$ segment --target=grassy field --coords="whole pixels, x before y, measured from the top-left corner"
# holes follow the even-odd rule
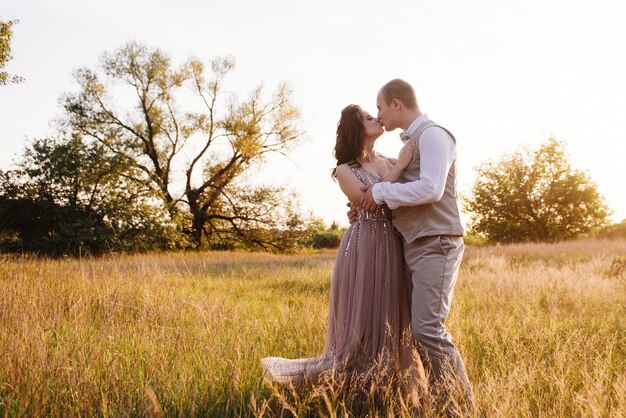
[[[324,251],[291,256],[226,252],[122,256],[77,260],[52,260],[0,255],[0,416],[340,416],[365,413],[382,416],[403,413],[384,403],[373,402],[354,410],[354,402],[331,389],[290,391],[265,383],[261,375],[260,358],[269,355],[300,357],[319,354],[324,345],[329,279],[336,252]],[[479,416],[524,417],[626,417],[626,241],[583,241],[560,244],[467,248],[448,325],[465,360],[474,388]]]

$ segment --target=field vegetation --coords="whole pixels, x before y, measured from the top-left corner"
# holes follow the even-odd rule
[[[376,399],[360,396],[348,386],[342,391],[332,384],[295,390],[278,387],[263,380],[259,359],[268,355],[299,357],[320,354],[324,344],[330,273],[337,250],[323,250],[294,255],[236,252],[212,252],[124,255],[77,259],[53,259],[0,254],[0,416],[365,416],[410,415],[403,399],[391,390]],[[477,416],[525,417],[557,416],[626,417],[626,240],[587,240],[564,243],[473,247],[467,248],[448,326],[463,355],[475,390]]]

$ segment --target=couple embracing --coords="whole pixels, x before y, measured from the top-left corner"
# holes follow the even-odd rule
[[[401,377],[412,399],[423,398],[429,391],[442,406],[447,403],[451,387],[460,388],[466,403],[472,404],[472,392],[463,361],[444,324],[449,313],[455,284],[464,250],[463,233],[457,201],[456,184],[456,139],[448,130],[438,125],[420,111],[413,88],[403,80],[395,79],[382,86],[377,97],[378,116],[374,117],[354,104],[343,109],[337,128],[335,155],[337,162],[333,175],[350,201],[352,209],[349,213],[352,222],[342,240],[335,264],[331,283],[327,335],[323,354],[317,357],[296,359],[269,357],[262,359],[265,377],[280,383],[296,383],[308,377],[314,378],[330,371],[350,376],[356,373],[389,373]],[[374,150],[376,141],[385,128],[388,132],[402,127],[403,147],[397,159],[385,157]]]

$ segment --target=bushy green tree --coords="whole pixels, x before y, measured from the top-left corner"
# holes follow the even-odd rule
[[[465,207],[473,213],[471,228],[473,232],[484,235],[491,242],[555,241],[574,238],[586,234],[604,223],[609,211],[596,186],[585,172],[573,168],[566,157],[564,143],[551,137],[534,152],[527,150],[519,151],[498,161],[487,162],[477,168],[478,177]]]
[[[24,250],[56,255],[62,254],[95,253],[116,250],[134,250],[167,249],[182,247],[184,243],[162,207],[160,200],[155,198],[155,191],[134,180],[136,168],[132,167],[127,159],[111,153],[99,143],[85,143],[80,136],[75,135],[64,138],[35,140],[27,149],[22,159],[14,169],[0,174],[0,228],[3,250]]]

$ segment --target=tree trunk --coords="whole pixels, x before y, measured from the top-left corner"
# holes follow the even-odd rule
[[[189,208],[192,215],[192,226],[191,237],[193,241],[195,248],[198,249],[201,247],[201,243],[203,231],[204,224],[206,219],[201,209],[201,205],[199,205],[198,200],[199,194],[194,191],[187,191],[186,193],[188,200],[189,204]]]

